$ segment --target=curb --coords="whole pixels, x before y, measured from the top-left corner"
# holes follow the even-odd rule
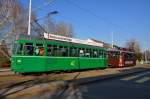
[[[150,70],[148,67],[147,69],[143,69],[131,72],[120,73],[107,75],[94,77],[84,78],[73,80],[69,80],[68,83],[75,83],[77,85],[84,85],[94,83],[100,81],[109,80],[115,78],[127,76],[132,74],[139,73],[143,72],[150,71]]]

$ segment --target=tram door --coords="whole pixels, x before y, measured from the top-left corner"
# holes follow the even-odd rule
[[[124,53],[120,51],[119,54],[120,52],[119,59],[119,67],[123,67],[124,65]]]

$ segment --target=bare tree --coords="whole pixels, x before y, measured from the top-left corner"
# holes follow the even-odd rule
[[[27,34],[28,22],[28,9],[23,8],[23,7],[19,1],[17,0],[1,0],[0,3],[1,7],[0,14],[0,26],[2,25],[4,30],[8,29],[7,30],[7,32],[6,30],[4,36],[15,36],[21,34]],[[33,12],[32,14],[32,19],[33,21],[36,17],[36,16]]]
[[[59,35],[65,36],[68,37],[73,37],[74,35],[73,36],[74,32],[73,34],[73,28],[71,24],[68,24],[64,22],[58,22],[60,23],[56,24],[56,34]]]
[[[0,0],[0,37],[3,39],[5,39],[9,46],[10,47],[7,47],[11,49],[11,45],[13,40],[16,39],[17,36],[21,34],[27,35],[28,25],[28,9],[23,8],[23,7],[19,1],[20,0]],[[34,20],[36,19],[36,16],[33,12],[32,15],[31,19]]]
[[[134,39],[132,39],[128,40],[125,44],[125,47],[131,51],[134,51],[136,54],[137,59],[140,60],[142,59],[142,55],[140,46],[139,42]]]

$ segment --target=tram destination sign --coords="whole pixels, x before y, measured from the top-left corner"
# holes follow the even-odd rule
[[[53,40],[64,41],[69,42],[82,44],[91,45],[102,47],[103,47],[103,43],[99,43],[95,42],[90,39],[84,40],[73,38],[63,36],[51,34],[49,33],[44,33],[44,38],[47,39]]]

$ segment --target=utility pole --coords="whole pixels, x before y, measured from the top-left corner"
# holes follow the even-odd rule
[[[28,26],[28,35],[30,35],[31,29],[31,10],[32,4],[31,0],[29,0],[29,13]]]
[[[145,63],[147,63],[147,54],[145,49]]]

